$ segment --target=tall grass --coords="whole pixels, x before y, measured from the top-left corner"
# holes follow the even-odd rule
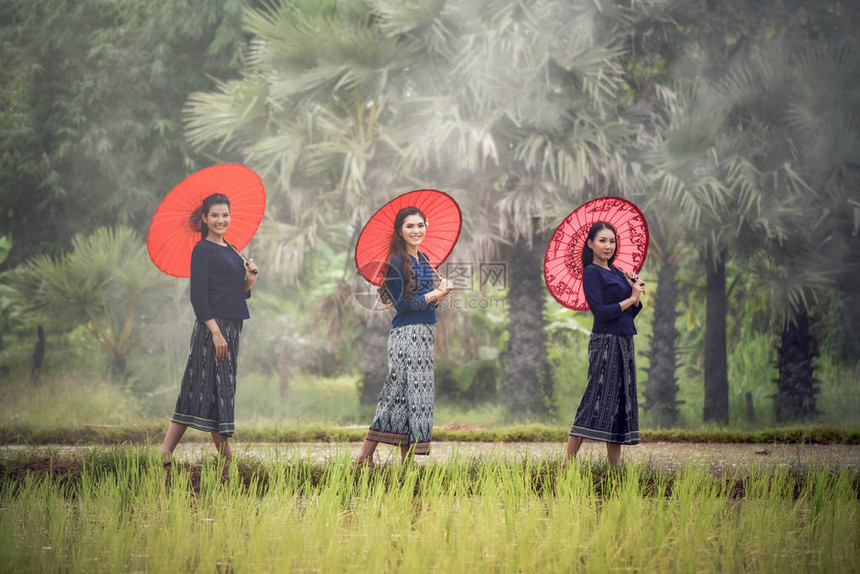
[[[120,442],[161,442],[173,407],[167,406],[160,417],[147,413],[129,389],[119,387],[104,379],[69,374],[46,377],[37,387],[23,381],[0,383],[0,444],[112,444]],[[354,380],[348,377],[329,379],[307,376],[296,377],[286,405],[279,404],[277,384],[266,377],[252,375],[237,395],[237,442],[333,442],[362,440],[374,406],[361,407],[355,397]],[[557,414],[557,421],[544,424],[499,425],[504,418],[502,406],[493,404],[459,408],[455,405],[437,404],[434,439],[444,441],[525,442],[566,442],[569,422],[585,383],[578,379],[563,390],[573,407]],[[655,429],[643,421],[641,432],[644,441],[717,442],[812,442],[858,444],[860,434],[859,419],[853,427],[825,427],[805,425],[766,430],[755,426],[743,430],[694,427],[690,429]],[[822,392],[822,403],[838,405],[841,396],[847,405],[853,404],[844,392],[854,372],[837,371],[844,391],[828,389]],[[184,441],[210,441],[208,433],[189,431]],[[555,356],[561,366],[582,363],[578,355],[568,363]],[[571,391],[578,383],[582,387]]]
[[[287,397],[283,401],[280,395],[278,382],[275,377],[258,373],[250,373],[240,380],[237,395],[236,418],[245,423],[263,424],[281,420],[287,426],[304,426],[317,424],[354,425],[369,425],[376,405],[361,405],[358,399],[357,376],[322,377],[305,374],[298,374],[291,378]],[[450,422],[465,423],[473,425],[497,425],[504,417],[502,404],[465,405],[461,406],[437,401],[435,411],[437,424],[446,424]]]
[[[76,478],[4,480],[0,492],[0,561],[10,571],[32,571],[399,572],[602,572],[618,570],[657,572],[763,572],[855,571],[860,545],[858,479],[851,471],[756,472],[728,480],[691,467],[672,475],[633,465],[617,470],[585,464],[563,471],[556,464],[460,459],[439,465],[356,469],[343,460],[319,466],[297,458],[260,464],[242,460],[226,469],[207,457],[198,470],[173,467],[167,474],[151,450],[120,449],[92,455]]]
[[[819,369],[816,376],[822,381],[817,407],[821,413],[820,418],[823,423],[830,424],[860,424],[860,360],[854,366],[842,365],[827,353],[822,353],[816,363]]]
[[[121,425],[133,428],[143,426],[166,429],[179,389],[179,380],[169,392],[159,392],[147,397],[139,397],[131,389],[114,384],[103,377],[91,377],[84,374],[58,374],[45,377],[37,387],[24,379],[0,381],[0,428],[72,430],[94,425]],[[375,406],[359,405],[355,377],[326,378],[303,374],[293,377],[286,400],[281,400],[277,376],[250,373],[239,380],[236,398],[236,422],[239,429],[276,428],[286,434],[311,427],[354,425],[364,426],[369,425]],[[503,406],[496,404],[486,404],[477,406],[436,404],[436,422],[441,425],[453,422],[474,425],[493,426],[503,419]],[[153,400],[160,404],[156,409],[152,404]]]
[[[0,429],[18,429],[24,433],[46,430],[69,431],[97,425],[118,425],[128,427],[166,428],[179,388],[179,379],[143,395],[134,385],[121,385],[85,369],[78,372],[57,372],[46,375],[38,386],[32,386],[26,378],[0,378]],[[291,380],[287,396],[281,400],[277,375],[249,372],[240,374],[236,399],[236,424],[240,432],[250,429],[276,428],[284,437],[310,427],[335,426],[366,426],[369,422],[375,405],[359,405],[355,376],[325,377],[297,373]],[[773,402],[775,370],[772,364],[774,350],[766,336],[746,336],[730,353],[730,428],[752,432],[774,426]],[[556,381],[555,412],[536,422],[557,427],[561,433],[569,427],[587,383],[587,336],[578,333],[554,341],[548,350]],[[818,405],[821,415],[812,424],[860,426],[860,366],[846,367],[824,353],[817,361],[822,382]],[[452,423],[493,428],[511,423],[502,404],[459,405],[437,402],[435,421],[438,426]],[[708,429],[702,422],[703,389],[700,372],[695,369],[679,370],[680,429]],[[640,407],[644,407],[644,389],[649,385],[645,373],[647,347],[644,337],[638,337],[639,357],[637,357]],[[640,408],[640,425],[643,432],[656,430],[646,410]],[[752,393],[755,409],[755,421],[748,421],[744,394]]]
[[[37,386],[26,381],[0,385],[0,425],[7,427],[24,426],[34,428],[78,427],[89,424],[112,425],[137,423],[146,418],[143,411],[128,390],[117,386],[102,378],[89,377],[82,374],[65,374],[67,375],[45,377]]]

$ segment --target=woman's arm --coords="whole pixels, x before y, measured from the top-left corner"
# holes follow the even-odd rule
[[[635,299],[635,302],[631,305],[633,309],[632,313],[634,318],[641,311],[642,307],[641,296],[645,291],[645,282],[637,275],[628,272],[624,275],[632,289],[631,299]]]
[[[403,267],[403,261],[399,258],[394,258],[389,264],[389,270],[385,278],[386,286],[391,297],[394,308],[400,313],[425,309],[429,305],[437,303],[447,296],[453,288],[452,282],[443,279],[436,288],[422,295],[417,295],[410,300],[406,300],[404,296]]]
[[[437,303],[449,295],[452,291],[454,286],[452,281],[445,279],[441,279],[440,282],[435,289],[424,295],[426,301],[433,303]]]
[[[227,357],[228,345],[215,319],[209,303],[209,255],[201,248],[196,248],[192,253],[190,287],[190,299],[197,319],[203,323],[211,333],[217,359],[223,359]]]
[[[247,295],[249,293],[252,287],[258,278],[259,270],[258,266],[253,262],[253,257],[245,263],[246,272],[245,274],[244,291]]]
[[[596,319],[602,322],[610,321],[618,317],[629,307],[639,303],[639,293],[635,287],[631,296],[621,301],[608,303],[604,301],[600,276],[599,275],[600,271],[594,266],[588,266],[583,273],[583,285],[584,293],[590,309]]]
[[[384,279],[385,285],[392,302],[393,306],[398,313],[407,312],[413,309],[412,304],[420,300],[421,308],[424,306],[423,296],[417,296],[411,301],[406,301],[404,297],[403,266],[403,261],[399,258],[393,258],[389,261],[387,271]]]
[[[214,314],[209,304],[209,267],[210,259],[209,255],[202,247],[198,246],[192,251],[190,285],[190,299],[197,319],[204,323],[214,318]]]
[[[204,323],[211,333],[216,354],[216,359],[222,360],[227,357],[228,345],[215,319],[214,318],[206,321]]]
[[[635,305],[631,305],[633,309],[632,314],[634,318],[640,312],[642,308],[641,295],[644,291],[644,281],[641,281],[640,277],[636,275],[631,272],[624,272],[624,276],[631,288],[631,289],[635,291],[635,287],[637,283],[642,282],[642,289],[640,293],[640,299]]]

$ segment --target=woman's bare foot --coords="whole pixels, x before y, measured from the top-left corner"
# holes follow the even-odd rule
[[[567,469],[570,460],[575,460],[577,454],[583,442],[581,437],[570,435],[566,447],[562,464],[562,469]]]
[[[353,466],[357,468],[375,468],[375,463],[372,455],[365,457],[360,457],[356,458],[353,462]]]

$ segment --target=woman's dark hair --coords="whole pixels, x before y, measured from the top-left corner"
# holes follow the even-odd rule
[[[615,251],[609,260],[609,264],[611,267],[618,252],[618,238],[617,233],[614,227],[608,223],[600,221],[593,223],[590,229],[582,253],[582,260],[583,270],[593,262],[593,251],[588,245],[588,240],[594,240],[599,231],[606,229],[610,230],[616,238],[616,247]]]
[[[397,257],[403,261],[403,269],[402,278],[404,287],[403,292],[405,300],[413,300],[417,287],[417,278],[412,266],[412,260],[407,251],[407,246],[402,234],[402,229],[405,219],[412,215],[419,215],[426,222],[426,216],[418,207],[410,206],[401,209],[396,215],[386,263],[382,271],[384,275],[378,291],[381,300],[386,304],[393,303],[385,281],[392,258]]]
[[[230,199],[225,195],[217,193],[210,195],[204,199],[201,206],[192,213],[192,229],[198,226],[201,234],[201,239],[206,239],[209,232],[207,224],[203,221],[203,217],[208,214],[213,205],[226,204],[230,209]]]

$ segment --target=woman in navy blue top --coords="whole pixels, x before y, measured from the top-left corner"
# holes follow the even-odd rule
[[[416,207],[407,207],[399,211],[395,218],[385,273],[379,292],[383,303],[396,310],[388,340],[388,375],[381,392],[378,405],[356,463],[372,466],[374,452],[379,442],[400,446],[401,460],[405,461],[410,452],[417,455],[429,454],[434,412],[434,332],[437,304],[451,292],[454,284],[444,279],[434,288],[433,270],[425,254],[418,249],[425,236],[427,223],[425,215]]]
[[[204,199],[201,209],[201,240],[193,249],[191,263],[190,297],[196,318],[192,333],[190,353],[176,405],[169,427],[161,448],[163,459],[169,460],[176,446],[188,427],[210,432],[219,453],[228,461],[232,458],[229,440],[234,431],[234,401],[239,341],[243,321],[250,317],[246,301],[258,275],[258,269],[252,259],[246,263],[223,238],[230,224],[230,201],[224,194],[214,194]]]
[[[604,222],[598,222],[591,226],[582,256],[584,293],[594,320],[588,348],[589,358],[588,383],[570,430],[563,465],[576,455],[584,439],[606,442],[609,461],[614,467],[620,463],[620,446],[639,444],[635,356],[633,337],[636,333],[634,320],[641,308],[640,296],[645,290],[645,283],[631,273],[625,274],[613,266],[617,248],[615,228]]]

